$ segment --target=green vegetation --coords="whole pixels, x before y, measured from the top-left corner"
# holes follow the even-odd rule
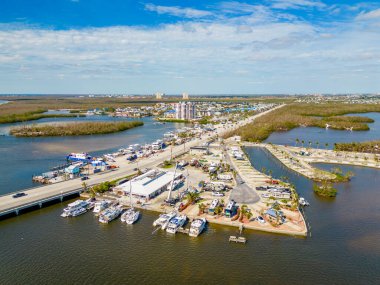
[[[343,130],[352,128],[353,131],[368,130],[369,128],[367,124],[373,122],[371,118],[355,116],[341,116],[346,114],[355,113],[380,112],[380,105],[372,104],[348,104],[336,103],[316,104],[291,104],[269,113],[258,118],[255,121],[227,134],[226,137],[236,135],[240,135],[244,141],[259,142],[265,140],[272,133],[278,131],[287,131],[299,127],[316,127],[325,128],[327,123],[333,129]],[[304,146],[305,141],[301,142]]]
[[[379,140],[377,141],[360,142],[342,143],[335,143],[334,146],[334,150],[341,151],[359,152],[366,153],[373,153],[380,154],[380,142]]]
[[[30,125],[15,127],[10,130],[11,134],[18,137],[28,137],[51,136],[71,136],[86,135],[101,134],[105,134],[123,131],[139,126],[143,125],[143,122],[137,121],[131,121],[129,122],[91,122],[69,123],[65,124],[45,125]]]
[[[332,183],[325,181],[321,182],[323,183],[313,185],[313,191],[318,195],[324,197],[336,197],[337,193],[337,190],[333,187]]]
[[[94,192],[95,193],[104,193],[108,191],[113,187],[117,185],[115,184],[117,183],[113,182],[106,181],[92,187],[91,187],[90,191]]]
[[[190,123],[190,121],[189,120],[185,120],[170,118],[157,118],[158,121],[165,122],[180,123]]]
[[[172,168],[174,165],[175,167],[175,162],[172,160],[165,160],[161,165],[160,167],[165,169]]]
[[[78,114],[42,114],[48,110],[36,110],[38,111],[29,112],[18,114],[13,114],[0,116],[0,124],[10,123],[23,122],[28,121],[37,120],[45,118],[61,118],[76,117],[78,116],[83,117],[86,115]]]
[[[331,170],[331,173],[335,174],[336,178],[332,181],[337,182],[345,182],[350,181],[354,174],[353,172],[349,171],[345,173],[343,173],[343,172],[340,168],[336,167]]]

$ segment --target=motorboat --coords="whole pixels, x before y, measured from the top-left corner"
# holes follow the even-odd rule
[[[177,216],[170,220],[170,221],[167,226],[166,231],[169,233],[175,234],[179,228],[183,226],[186,223],[187,219],[186,215],[177,215]]]
[[[87,212],[87,209],[83,208],[79,208],[77,209],[72,211],[71,216],[74,217],[81,215]]]
[[[198,218],[193,220],[190,227],[189,236],[193,237],[197,237],[200,233],[201,234],[204,229],[207,222],[205,218]]]
[[[302,206],[309,206],[310,205],[309,202],[302,197],[300,197],[299,200],[299,204]]]
[[[87,210],[90,206],[90,202],[87,200],[85,201],[80,199],[68,204],[66,208],[64,208],[63,212],[61,215],[61,217],[67,217],[72,216],[73,212],[78,209],[83,208]]]
[[[175,217],[176,216],[176,212],[171,212],[169,213],[161,214],[158,219],[157,219],[153,222],[153,226],[161,226],[162,229],[165,230],[167,226],[171,219]]]

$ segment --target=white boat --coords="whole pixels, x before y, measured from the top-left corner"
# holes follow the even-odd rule
[[[170,220],[170,221],[166,229],[167,232],[170,233],[174,234],[177,232],[178,228],[182,227],[186,222],[187,218],[186,215],[179,215]]]
[[[153,222],[153,226],[162,226],[160,227],[164,230],[169,222],[170,222],[170,220],[176,216],[176,212],[171,212],[169,213],[161,214],[158,219]]]
[[[303,206],[309,206],[310,205],[309,202],[302,197],[300,197],[299,200],[299,204]]]
[[[124,221],[128,224],[133,224],[139,219],[140,213],[139,211],[132,209],[131,210],[131,211],[128,216],[127,214],[126,221]]]
[[[107,200],[104,200],[96,202],[95,203],[93,211],[95,213],[99,213],[103,211],[104,210],[109,207],[110,203],[111,202]]]
[[[99,222],[104,223],[108,223],[115,219],[121,214],[122,210],[120,207],[114,206],[112,206],[108,208],[99,215]]]
[[[190,227],[189,236],[193,237],[197,237],[200,233],[201,234],[205,227],[206,223],[207,222],[205,218],[200,218],[193,220]]]
[[[90,205],[91,204],[87,201],[81,200],[75,200],[77,201],[68,204],[66,208],[64,208],[63,212],[61,215],[61,217],[67,217],[72,216],[73,212],[78,209],[83,208],[87,210]]]
[[[124,212],[121,216],[121,222],[126,222],[127,218],[133,210],[134,209],[130,208]]]
[[[74,217],[81,215],[87,212],[87,209],[83,208],[79,208],[77,209],[72,211],[72,212],[71,216]]]

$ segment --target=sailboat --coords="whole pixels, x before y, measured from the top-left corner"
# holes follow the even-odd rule
[[[131,208],[127,210],[124,217],[124,221],[128,224],[133,224],[139,219],[140,215],[140,211],[134,209],[132,203],[132,188],[131,179],[130,182],[130,204]]]

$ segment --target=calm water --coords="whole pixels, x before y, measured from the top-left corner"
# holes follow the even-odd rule
[[[32,183],[32,176],[38,174],[48,171],[51,168],[64,163],[66,155],[71,152],[89,152],[93,155],[99,155],[103,153],[115,151],[121,147],[134,143],[142,144],[151,142],[162,137],[163,133],[179,128],[183,128],[184,124],[172,124],[154,125],[154,121],[151,117],[140,119],[144,122],[144,126],[139,127],[122,132],[104,135],[67,137],[21,138],[10,136],[0,136],[0,155],[2,163],[0,165],[0,195],[6,193],[38,185]],[[83,121],[127,120],[103,116],[90,116],[85,118],[67,118],[43,119],[31,123],[41,123]],[[21,125],[21,124],[8,124],[0,126],[0,133],[7,134],[12,126]]]
[[[228,244],[228,236],[237,232],[234,228],[215,226],[209,226],[206,232],[197,239],[193,239],[181,234],[170,236],[163,232],[152,234],[152,222],[157,217],[156,213],[144,212],[140,221],[133,226],[122,225],[118,220],[108,225],[100,225],[91,213],[72,219],[59,218],[63,205],[59,204],[0,222],[1,284],[112,284],[116,283],[129,284],[180,284],[187,283],[210,284],[380,284],[380,209],[379,186],[380,174],[378,170],[353,167],[341,167],[345,170],[353,170],[356,175],[351,182],[338,185],[339,196],[332,200],[319,198],[312,193],[312,182],[287,169],[267,152],[256,148],[248,148],[247,152],[255,167],[272,169],[274,177],[286,176],[296,185],[298,192],[310,202],[311,206],[306,209],[306,217],[311,226],[311,237],[299,238],[248,231],[244,234],[249,242],[245,245]],[[302,129],[305,140],[309,139],[308,135],[309,129]],[[331,168],[331,165],[318,165],[322,168]]]
[[[352,132],[344,130],[338,130],[315,128],[297,128],[292,130],[288,132],[276,132],[270,135],[270,137],[265,141],[270,142],[277,144],[290,145],[294,145],[297,138],[301,141],[304,140],[305,142],[305,147],[311,141],[313,147],[317,147],[315,142],[319,142],[319,148],[325,148],[325,144],[328,143],[329,144],[327,148],[332,149],[335,142],[371,141],[370,140],[380,139],[380,113],[369,113],[365,114],[352,114],[358,116],[364,116],[369,117],[375,120],[375,122],[368,124],[371,130],[367,131],[357,131]]]

